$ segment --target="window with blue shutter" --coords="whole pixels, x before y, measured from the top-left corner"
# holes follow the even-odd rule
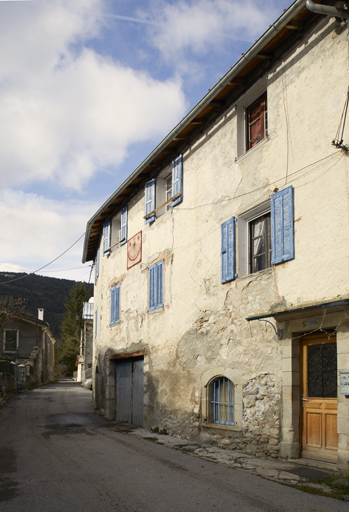
[[[294,216],[293,193],[293,187],[291,186],[276,193],[271,196],[271,228],[272,250],[272,259],[271,264],[276,264],[290,260],[294,258]]]
[[[121,215],[121,240],[120,245],[124,245],[127,241],[127,232],[128,212],[128,206],[126,205],[122,208]]]
[[[171,206],[173,207],[182,202],[183,198],[183,158],[181,154],[179,157],[172,161],[172,195],[180,194],[180,196],[172,201]]]
[[[113,324],[120,322],[120,284],[118,284],[111,288],[111,312],[110,323]]]
[[[235,232],[235,225],[236,221],[235,217],[233,217],[221,225],[221,283],[225,283],[229,281],[234,280],[236,276],[236,265]]]
[[[150,223],[155,221],[156,214],[154,212],[152,215],[148,216],[149,213],[156,209],[156,179],[153,179],[145,184],[145,216],[147,216],[145,219],[145,223]]]
[[[100,249],[98,246],[95,262],[95,285],[97,280],[97,279],[99,275],[99,265],[100,253]]]
[[[163,260],[162,260],[149,267],[149,311],[159,308],[163,306]]]
[[[95,313],[95,318],[94,333],[96,339],[97,336],[97,323],[98,315],[98,311],[96,308]]]
[[[110,219],[106,221],[105,221],[103,225],[103,255],[109,255],[110,253],[111,239],[111,221]]]

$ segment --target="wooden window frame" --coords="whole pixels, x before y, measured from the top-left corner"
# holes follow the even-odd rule
[[[268,128],[267,105],[267,93],[265,92],[250,105],[246,110],[246,145],[247,151],[254,147],[268,135]],[[252,140],[251,135],[251,127],[260,120],[260,129],[257,136],[255,136]],[[254,109],[260,105],[260,116],[251,122],[251,114]]]
[[[271,235],[271,213],[270,211],[249,221],[249,273],[253,274],[271,267],[272,248]],[[254,241],[262,237],[264,238],[265,246],[265,251],[255,254],[254,253]],[[263,220],[264,224],[264,230],[263,234],[253,237],[253,227],[254,223]],[[258,256],[262,255],[265,254],[265,264],[263,268],[259,268],[258,270],[254,270],[254,259]]]

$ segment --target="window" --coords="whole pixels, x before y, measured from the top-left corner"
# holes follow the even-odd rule
[[[128,205],[125,205],[120,212],[119,212],[112,218],[111,223],[111,234],[110,249],[113,253],[120,246],[124,245],[127,241],[127,236],[128,214]]]
[[[114,324],[118,322],[120,322],[120,284],[118,284],[111,288],[111,309],[110,324]]]
[[[172,169],[168,167],[165,169],[155,178],[146,183],[145,188],[145,223],[149,223],[154,222],[156,218],[162,215],[168,210],[182,202],[183,198],[183,159],[181,154],[176,159],[172,161]],[[167,202],[173,197],[175,197],[171,202]]]
[[[210,414],[213,423],[225,425],[235,425],[234,416],[234,385],[227,377],[217,377],[210,385],[210,391],[209,389],[210,396],[211,414]]]
[[[149,267],[149,311],[159,308],[163,306],[163,260],[162,260]]]
[[[5,329],[4,332],[3,344],[4,348],[4,352],[16,352],[18,345],[18,335],[19,331],[17,330],[9,330]]]
[[[293,186],[289,187],[271,195],[270,201],[265,202],[258,206],[239,216],[237,222],[238,230],[238,273],[240,277],[257,272],[277,264],[294,259],[294,213]],[[222,225],[222,246],[221,250],[222,262],[222,284],[236,278],[235,269],[236,248],[235,231],[231,227],[234,217]]]
[[[247,150],[251,149],[268,135],[267,100],[267,95],[268,94],[264,93],[246,109],[246,146]]]
[[[249,260],[250,268],[250,273],[254,273],[267,268],[271,267],[271,242],[270,213],[266,213],[260,217],[258,217],[249,223],[250,243],[250,256]]]
[[[97,336],[97,327],[98,315],[98,311],[96,308],[95,313],[95,318],[94,333],[95,339]]]

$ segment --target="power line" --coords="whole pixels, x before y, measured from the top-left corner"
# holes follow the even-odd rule
[[[0,285],[7,284],[23,279],[29,276],[38,272],[47,267],[56,261],[69,251],[69,250],[79,242],[85,234],[85,231],[71,246],[58,256],[54,259],[45,265],[34,271],[24,276],[8,281],[1,283],[0,284]]]

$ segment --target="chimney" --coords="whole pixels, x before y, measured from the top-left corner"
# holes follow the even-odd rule
[[[42,321],[44,320],[44,309],[42,308],[38,308],[38,319]]]

